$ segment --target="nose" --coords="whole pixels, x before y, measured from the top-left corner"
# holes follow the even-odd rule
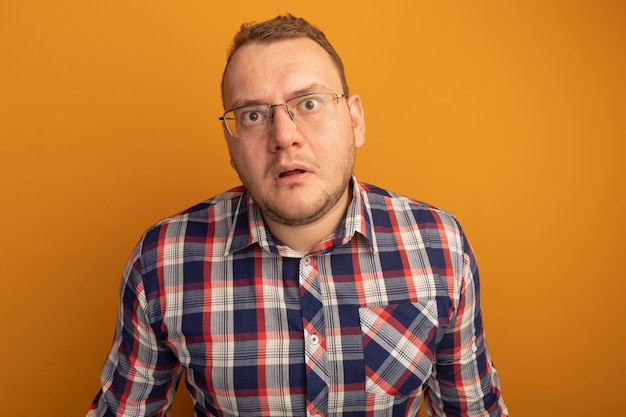
[[[278,104],[270,105],[270,106],[272,110],[272,120],[273,118],[277,107],[284,107],[286,111],[288,116],[293,120],[294,113],[290,110],[287,104],[286,103],[284,104]]]
[[[273,106],[272,113],[272,118],[270,128],[270,139],[269,144],[272,151],[279,149],[283,149],[290,146],[294,146],[300,143],[301,139],[301,135],[293,118],[293,114],[285,104]],[[285,108],[283,109],[285,110],[277,108],[279,107]]]

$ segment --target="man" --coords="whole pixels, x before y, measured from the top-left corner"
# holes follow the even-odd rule
[[[288,15],[258,24],[242,26],[229,55],[222,82],[223,101],[226,112],[221,118],[232,164],[244,185],[164,220],[146,231],[131,257],[124,274],[115,340],[101,376],[102,385],[88,416],[136,415],[157,417],[167,413],[182,371],[186,370],[186,384],[193,397],[196,416],[416,416],[420,410],[422,393],[430,415],[465,416],[508,415],[483,333],[477,267],[468,242],[456,220],[444,211],[357,181],[352,175],[356,148],[363,145],[365,137],[364,115],[359,95],[350,96],[341,61],[321,31],[301,19]]]

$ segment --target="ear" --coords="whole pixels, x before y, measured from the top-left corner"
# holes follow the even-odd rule
[[[221,121],[222,128],[223,130],[223,134],[226,141],[228,142],[229,138],[231,138],[231,136],[228,131],[224,121]]]
[[[232,140],[232,137],[226,127],[224,122],[222,122],[223,133],[227,146],[229,154],[230,156],[231,152],[230,140]],[[231,156],[229,161],[232,168],[236,170],[236,169],[232,156]]]
[[[352,122],[352,127],[354,135],[355,145],[356,148],[360,148],[364,144],[365,140],[365,128],[364,113],[360,98],[360,96],[356,95],[351,95],[346,99],[348,103],[350,113]]]

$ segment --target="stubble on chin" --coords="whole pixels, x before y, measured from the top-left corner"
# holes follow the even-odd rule
[[[338,174],[343,177],[341,182],[337,188],[323,193],[314,201],[310,202],[282,201],[276,196],[271,193],[269,195],[253,185],[253,181],[248,182],[234,164],[233,165],[242,183],[265,218],[280,224],[288,226],[303,226],[312,224],[322,219],[338,205],[346,192],[350,193],[352,173],[354,168],[354,161],[355,149],[352,147],[352,156],[347,158]],[[315,161],[296,155],[293,160],[300,162],[317,169],[322,169]],[[265,178],[269,177],[280,160],[276,159],[269,164],[265,171]],[[298,185],[288,186],[295,193]]]
[[[275,196],[270,195],[263,198],[248,188],[252,198],[265,218],[286,226],[303,226],[313,224],[322,219],[338,205],[347,192],[349,193],[353,164],[346,162],[341,174],[343,178],[337,188],[328,192],[324,192],[313,201],[302,201],[305,197],[299,196],[301,201],[282,201]],[[297,193],[297,184],[289,187],[292,192]]]
[[[288,201],[283,203],[284,207],[281,207],[281,202],[274,200],[264,202],[258,199],[251,193],[253,199],[259,208],[263,216],[277,223],[288,226],[301,226],[313,224],[321,219],[333,209],[338,204],[345,192],[345,187],[331,194],[325,193],[315,202],[310,206],[300,210],[297,209],[296,205]]]

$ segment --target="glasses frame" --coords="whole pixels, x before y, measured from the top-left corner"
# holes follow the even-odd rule
[[[295,113],[290,109],[288,103],[294,100],[311,95],[320,94],[329,94],[335,97],[334,101],[338,105],[340,98],[348,98],[344,93],[328,92],[310,92],[287,99],[284,103],[272,104],[268,103],[252,104],[248,104],[230,109],[224,112],[222,116],[218,118],[225,126],[230,136],[237,138],[241,138],[243,137],[233,134],[226,120],[235,120],[235,118],[227,118],[226,115],[231,112],[247,107],[254,106],[268,106],[270,110],[270,116],[269,118],[270,124],[273,122],[274,108],[279,107],[285,107],[290,118],[297,126],[297,124],[293,117]]]

